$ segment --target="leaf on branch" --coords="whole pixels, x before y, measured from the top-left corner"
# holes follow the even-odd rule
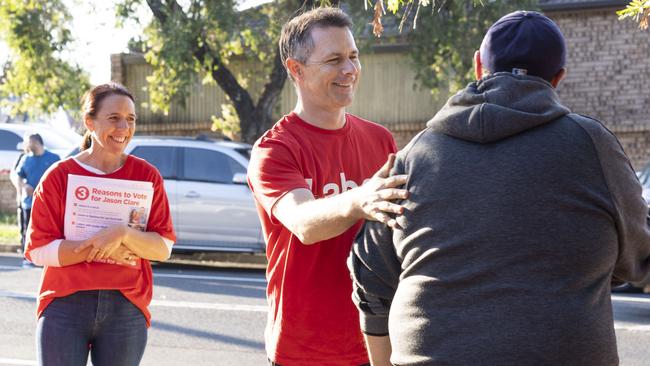
[[[650,17],[650,8],[646,8],[641,16],[641,18],[639,22],[639,28],[645,30],[647,30],[649,25]]]
[[[639,28],[644,30],[648,29],[650,18],[650,0],[633,0],[623,9],[616,12],[619,17],[619,21],[627,18],[631,18],[639,23]]]
[[[383,5],[383,0],[377,0],[375,4],[374,14],[373,19],[371,23],[373,27],[373,34],[377,37],[381,37],[384,29],[382,24],[381,19],[385,12]]]
[[[222,134],[228,137],[233,140],[239,140],[241,136],[240,120],[234,107],[231,102],[226,104],[221,104],[221,117],[211,116],[212,123],[211,130]]]

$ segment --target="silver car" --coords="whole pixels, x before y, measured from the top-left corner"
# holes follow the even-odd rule
[[[251,191],[247,185],[246,176],[251,146],[247,144],[225,141],[217,141],[177,137],[135,137],[127,147],[126,152],[144,159],[158,168],[164,180],[177,237],[174,251],[218,251],[241,252],[263,252],[265,247],[260,224]]]

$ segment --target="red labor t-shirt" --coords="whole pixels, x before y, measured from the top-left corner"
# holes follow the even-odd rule
[[[389,154],[396,151],[396,145],[390,132],[384,127],[347,114],[345,127],[337,130],[326,130],[310,125],[293,113],[278,122],[255,143],[248,171],[250,186],[254,193],[267,247],[268,266],[267,270],[269,314],[265,335],[267,355],[274,362],[288,366],[312,365],[327,366],[360,365],[369,362],[359,325],[358,312],[351,300],[352,286],[346,263],[354,237],[362,224],[361,220],[339,236],[311,245],[305,245],[272,216],[272,207],[286,193],[299,188],[309,189],[317,199],[331,196],[356,187],[372,176],[385,162]]]
[[[27,236],[27,249],[25,255],[29,260],[31,251],[58,239],[64,239],[64,223],[68,174],[96,177],[152,182],[154,193],[146,231],[152,231],[172,241],[176,240],[171,218],[167,196],[165,192],[162,177],[154,167],[140,158],[128,156],[123,166],[112,174],[100,175],[87,171],[71,158],[57,163],[46,172],[34,193],[30,224]],[[62,297],[84,290],[120,290],[122,294],[142,311],[149,327],[150,323],[150,313],[147,308],[151,301],[153,285],[151,265],[148,260],[140,259],[135,267],[97,262],[88,263],[84,262],[62,267],[44,266],[38,297],[37,316],[40,317],[45,308],[57,297]]]

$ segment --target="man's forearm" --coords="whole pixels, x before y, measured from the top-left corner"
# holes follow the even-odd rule
[[[290,191],[277,201],[272,210],[275,217],[305,244],[310,244],[329,239],[341,234],[347,230],[357,221],[363,219],[378,221],[394,228],[398,226],[397,222],[390,214],[403,214],[403,207],[390,201],[401,199],[408,198],[408,190],[398,188],[407,182],[407,175],[397,175],[389,177],[389,172],[396,158],[392,153],[383,167],[370,179],[360,186],[346,191],[340,194],[319,199],[315,198],[310,190],[301,188]]]
[[[277,217],[281,222],[305,244],[311,244],[338,236],[347,230],[359,220],[363,218],[363,212],[354,209],[352,197],[349,191],[338,195],[325,198],[307,200],[297,205],[292,208],[289,217]],[[296,201],[301,201],[302,197],[296,197]],[[292,192],[288,194],[296,194]]]
[[[11,171],[9,177],[12,184],[16,189],[19,193],[21,189],[21,187],[20,181],[22,181],[22,180],[15,171]]]
[[[370,361],[372,366],[391,366],[390,357],[392,352],[392,348],[389,336],[376,336],[364,335],[366,342],[368,350]]]

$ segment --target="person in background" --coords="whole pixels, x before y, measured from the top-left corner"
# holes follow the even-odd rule
[[[21,245],[25,254],[25,241],[26,231],[30,221],[33,195],[34,191],[47,169],[53,164],[60,159],[58,155],[47,150],[44,146],[42,138],[38,133],[27,133],[24,137],[23,144],[25,152],[22,159],[21,158],[14,169],[15,173],[13,180],[11,179],[20,195],[21,199],[20,208],[20,213]],[[23,266],[34,266],[26,257],[23,261]]]
[[[272,365],[295,366],[305,365],[356,366],[367,364],[368,358],[360,328],[358,316],[350,297],[352,286],[346,262],[352,242],[364,218],[395,224],[388,214],[401,212],[401,207],[387,201],[406,197],[406,191],[393,188],[404,183],[405,176],[386,179],[392,158],[382,167],[388,156],[397,150],[392,135],[386,128],[345,112],[345,108],[351,104],[360,77],[361,67],[358,50],[351,32],[351,20],[339,8],[319,8],[293,18],[283,27],[279,44],[283,62],[299,96],[294,110],[279,121],[255,143],[248,171],[249,183],[255,197],[267,247],[268,267],[267,271],[269,312],[265,335],[267,356]]]
[[[566,74],[566,45],[559,27],[545,15],[530,11],[516,11],[501,18],[489,28],[475,57],[476,81],[454,95],[413,140],[398,154],[393,174],[410,174],[406,187],[411,192],[396,230],[369,221],[355,243],[350,261],[355,285],[354,300],[360,310],[363,332],[373,339],[368,348],[374,365],[572,365],[611,366],[619,364],[612,311],[611,286],[613,280],[646,282],[650,277],[650,233],[647,220],[647,209],[636,174],[616,137],[595,119],[572,113],[562,104],[555,89]]]
[[[163,181],[157,169],[142,159],[123,153],[135,131],[136,119],[133,95],[120,84],[111,83],[96,86],[85,95],[82,109],[84,125],[87,129],[80,154],[55,164],[45,175],[34,193],[31,222],[28,229],[26,257],[44,268],[40,286],[37,307],[37,359],[40,366],[86,366],[89,352],[94,366],[134,366],[139,364],[145,349],[150,318],[148,306],[152,298],[153,282],[150,260],[163,261],[169,257],[175,236]],[[126,224],[107,227],[86,240],[76,241],[66,239],[64,233],[67,182],[69,175],[151,182],[154,194],[146,231],[129,228]]]

